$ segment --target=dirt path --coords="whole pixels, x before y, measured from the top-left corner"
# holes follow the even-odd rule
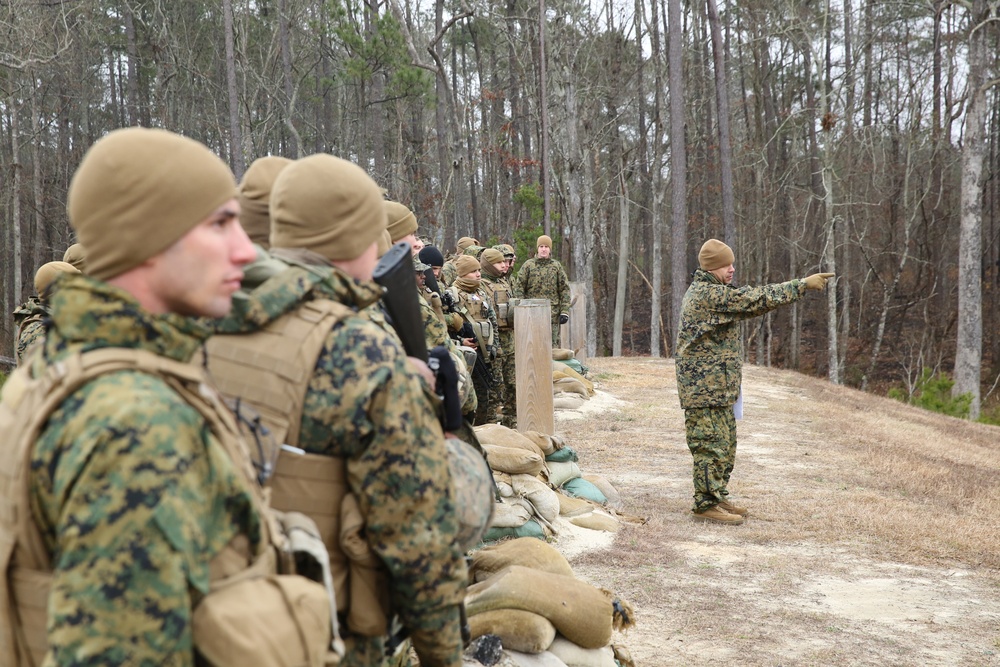
[[[639,667],[667,665],[895,665],[1000,665],[1000,544],[995,506],[1000,468],[1000,432],[943,418],[933,423],[923,413],[796,374],[751,367],[744,372],[745,418],[738,423],[739,445],[731,492],[752,511],[746,524],[738,527],[707,525],[690,520],[691,466],[670,360],[632,359],[592,359],[588,365],[602,392],[583,413],[557,413],[556,429],[579,451],[581,470],[606,475],[622,492],[625,512],[650,518],[646,526],[625,525],[610,546],[600,543],[570,558],[577,576],[617,592],[636,606],[637,626],[614,641],[626,645]],[[946,455],[953,434],[974,460],[938,466],[964,466],[982,476],[991,505],[956,486],[955,493],[940,493],[948,477],[921,472],[921,480],[903,480],[910,455],[931,462]]]

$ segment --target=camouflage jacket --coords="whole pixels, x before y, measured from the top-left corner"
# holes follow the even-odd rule
[[[49,316],[49,308],[38,296],[32,296],[23,304],[13,311],[14,324],[17,330],[15,345],[15,360],[20,363],[26,351],[31,345],[44,338],[45,326],[44,320]]]
[[[492,336],[487,340],[483,340],[479,350],[480,356],[486,364],[490,364],[495,357],[503,353],[498,334],[499,329],[495,312],[491,303],[490,296],[482,286],[474,292],[469,292],[462,289],[456,283],[449,288],[456,305],[456,309],[463,319],[471,324],[478,322],[489,322],[492,330]]]
[[[517,296],[524,299],[548,299],[551,303],[553,319],[557,319],[560,314],[569,314],[570,308],[570,288],[567,276],[560,262],[550,258],[546,259],[532,258],[524,262],[520,269],[514,282],[514,290]]]
[[[408,367],[404,351],[393,336],[360,313],[336,323],[323,345],[305,397],[299,444],[307,452],[345,458],[350,487],[357,496],[366,519],[366,537],[391,574],[391,604],[409,630],[422,664],[430,667],[460,665],[460,605],[464,597],[467,576],[464,559],[453,544],[457,532],[446,449],[440,426],[422,388],[422,382]],[[283,315],[307,299],[329,298],[359,311],[372,305],[382,293],[376,283],[355,281],[336,269],[327,267],[292,268],[272,277],[238,303],[229,319],[219,325],[220,332],[252,331]],[[379,665],[380,647],[359,647],[353,656],[349,651],[345,665]]]
[[[739,327],[739,321],[764,314],[778,307],[798,300],[805,292],[805,281],[795,279],[787,282],[755,287],[737,287],[725,284],[710,272],[698,269],[682,301],[676,358],[676,376],[681,407],[685,409],[734,405],[737,399],[742,377],[742,346]]]
[[[121,371],[104,374],[81,388],[53,412],[33,449],[29,484],[32,513],[51,555],[54,568],[48,620],[49,665],[116,664],[192,666],[194,662],[191,626],[193,601],[209,590],[209,561],[238,534],[246,535],[254,546],[262,539],[260,521],[248,486],[201,414],[181,399],[164,378],[136,371]],[[176,315],[154,315],[144,311],[127,292],[83,276],[68,276],[51,298],[52,323],[44,344],[25,361],[43,368],[73,353],[111,347],[142,349],[179,361],[187,361],[209,332],[192,321]]]

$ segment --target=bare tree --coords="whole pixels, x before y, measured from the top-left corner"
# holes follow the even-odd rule
[[[687,176],[685,133],[685,108],[682,18],[680,0],[668,0],[669,41],[668,46],[669,64],[671,173],[671,213],[672,305],[673,343],[676,348],[681,305],[687,286]]]

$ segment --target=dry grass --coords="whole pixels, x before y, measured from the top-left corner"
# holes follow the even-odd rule
[[[591,372],[604,390],[625,401],[619,409],[556,425],[580,454],[583,471],[604,474],[620,488],[628,513],[649,517],[648,525],[623,527],[611,549],[582,554],[572,561],[578,574],[625,596],[636,605],[639,626],[621,640],[642,665],[991,665],[1000,664],[1000,491],[1000,429],[940,416],[793,373],[748,366],[744,380],[746,418],[739,423],[739,447],[731,491],[751,508],[751,518],[741,527],[704,525],[690,520],[691,458],[684,441],[683,416],[677,401],[673,365],[670,361],[631,358],[590,360]]]

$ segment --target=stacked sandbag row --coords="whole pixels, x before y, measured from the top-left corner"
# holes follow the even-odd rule
[[[632,665],[626,650],[610,645],[613,630],[626,630],[634,624],[632,606],[612,593],[576,578],[567,560],[554,548],[543,541],[526,538],[519,538],[483,548],[471,554],[470,579],[465,604],[473,639],[496,635],[509,660],[519,667],[611,667]]]
[[[575,359],[572,350],[558,348],[553,350],[552,372],[553,390],[553,407],[557,410],[572,410],[580,408],[582,404],[595,394],[595,389],[593,383],[585,377],[587,369]]]
[[[562,438],[533,431],[519,432],[497,424],[488,424],[476,428],[476,434],[486,452],[501,499],[496,506],[493,522],[482,541],[490,542],[509,537],[534,537],[543,539],[558,533],[557,519],[564,518],[574,525],[597,530],[616,532],[620,524],[612,511],[620,506],[620,495],[606,479],[597,475],[584,475],[579,467],[577,454]]]

